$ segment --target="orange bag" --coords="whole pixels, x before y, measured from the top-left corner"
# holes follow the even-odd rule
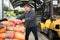
[[[14,38],[15,36],[15,32],[13,31],[6,31],[6,38]]]
[[[1,28],[0,31],[0,33],[5,33],[6,32],[6,28]]]
[[[22,39],[18,39],[14,38],[13,40],[20,40]]]
[[[14,27],[12,26],[8,26],[7,29],[9,31],[14,31]]]
[[[1,38],[0,38],[0,40],[5,40]]]
[[[14,28],[15,32],[19,32],[24,33],[25,32],[24,27],[23,27],[18,26]]]
[[[13,22],[18,23],[22,23],[22,20],[15,19],[14,21],[13,19]]]
[[[10,21],[9,26],[15,26],[17,25],[13,22],[11,22]]]
[[[9,22],[7,21],[3,21],[0,23],[2,23],[4,27],[8,27]]]
[[[15,38],[22,40],[25,40],[25,35],[21,33],[17,32],[15,32]]]
[[[13,38],[15,39],[12,40],[21,40],[19,39]]]
[[[8,19],[8,22],[12,22],[13,20],[12,19]]]
[[[12,39],[6,38],[3,40],[14,40]]]
[[[0,36],[0,38],[5,38],[5,33],[1,33]]]

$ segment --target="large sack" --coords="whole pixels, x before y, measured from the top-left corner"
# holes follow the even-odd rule
[[[3,40],[14,40],[12,39],[6,38]]]
[[[1,39],[5,38],[5,33],[0,33],[0,37]]]
[[[0,40],[5,40],[2,38],[0,38]]]
[[[16,38],[15,38],[12,40],[21,40]]]
[[[3,24],[1,22],[0,24],[0,28],[4,28]]]
[[[22,21],[22,20],[15,19],[15,20],[12,21],[16,23],[18,24],[23,22]]]
[[[14,38],[15,36],[15,32],[13,31],[6,31],[5,35],[6,33],[6,38]]]
[[[23,25],[22,20],[14,19],[9,19],[8,21],[13,23],[10,23],[15,25],[13,26],[19,25]]]
[[[9,23],[8,21],[4,21],[0,22],[2,23],[4,27],[8,27]]]
[[[7,29],[9,31],[14,31],[14,26],[8,26]]]
[[[25,40],[25,35],[21,33],[17,32],[15,32],[15,38],[22,40]]]
[[[15,32],[25,33],[23,32],[25,32],[24,27],[20,27],[19,25],[14,28]]]
[[[11,22],[10,21],[9,26],[15,26],[17,25],[13,22]]]
[[[5,28],[0,28],[0,33],[5,33],[6,32],[6,28],[4,27]]]

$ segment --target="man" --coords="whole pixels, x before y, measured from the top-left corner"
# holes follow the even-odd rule
[[[25,9],[25,13],[19,18],[23,20],[21,21],[25,23],[26,31],[25,40],[28,40],[30,32],[32,31],[34,35],[35,39],[36,40],[38,40],[37,33],[36,20],[36,14],[32,9],[31,11],[31,7],[29,5],[25,5],[24,7]]]

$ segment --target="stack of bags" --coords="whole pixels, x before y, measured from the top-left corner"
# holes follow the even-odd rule
[[[22,27],[18,25],[15,27],[15,39],[25,40],[23,39],[25,39],[24,34],[24,27]]]
[[[0,40],[9,40],[7,39],[14,40],[25,40],[25,36],[24,32],[25,34],[24,27],[24,26],[21,20],[16,19],[14,20],[10,19],[7,21],[0,22],[3,24],[4,28],[0,29]]]
[[[5,37],[6,27],[2,27],[4,26],[0,23],[0,40],[4,40]]]
[[[4,40],[5,36],[6,29],[4,28],[0,28],[0,40]]]

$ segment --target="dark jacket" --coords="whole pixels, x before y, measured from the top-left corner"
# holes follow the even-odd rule
[[[28,27],[36,26],[36,15],[35,11],[31,10],[30,11],[25,13],[20,17],[18,18],[21,19],[25,19],[25,26]]]

